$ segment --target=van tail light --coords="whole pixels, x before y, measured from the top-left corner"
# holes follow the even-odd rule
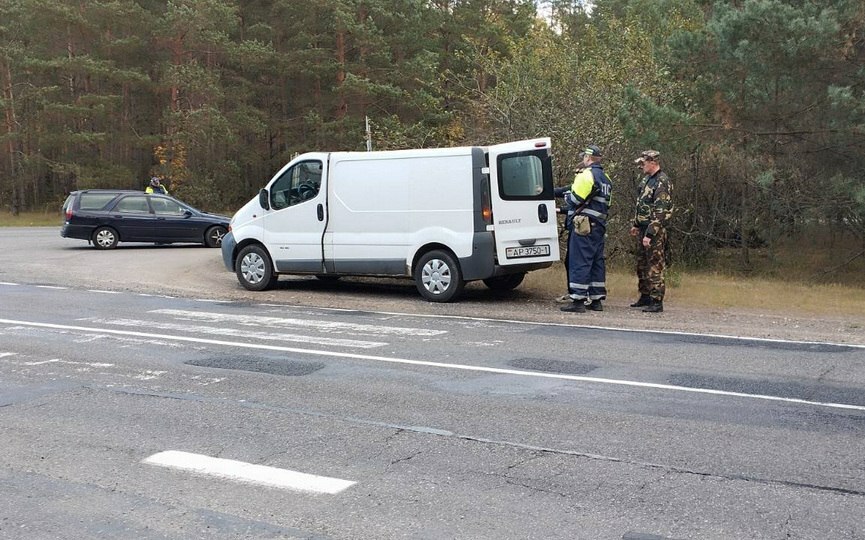
[[[486,225],[490,225],[493,223],[490,190],[488,181],[482,183],[481,196],[481,212],[483,221]]]

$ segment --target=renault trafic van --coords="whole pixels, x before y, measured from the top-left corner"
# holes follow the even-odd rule
[[[520,285],[527,271],[548,267],[559,258],[550,141],[549,137],[497,145],[392,151],[305,153],[285,165],[258,194],[235,214],[222,244],[223,261],[246,289],[256,291],[272,287],[280,274],[310,274],[326,280],[351,275],[413,278],[420,294],[429,301],[446,302],[457,299],[467,281],[482,280],[491,289],[510,290]]]

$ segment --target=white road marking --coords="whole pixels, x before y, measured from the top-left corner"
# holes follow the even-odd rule
[[[40,285],[35,286],[38,288],[48,289],[63,290],[68,290],[68,287],[58,286]]]
[[[113,367],[115,364],[107,363],[94,363],[71,361],[54,358],[56,359],[52,359],[43,361],[25,362],[21,365],[34,366],[47,364],[58,363],[76,365],[81,365],[96,368],[102,368]]]
[[[865,411],[865,406],[839,403],[814,401],[776,396],[700,388],[625,380],[519,370],[415,360],[378,356],[309,349],[304,349],[254,343],[245,343],[180,336],[162,335],[161,339],[165,340],[207,344],[252,349],[294,353],[400,364],[458,370],[539,378],[564,380],[662,390],[728,397],[736,397],[795,404],[848,410]],[[7,324],[125,336],[153,337],[148,334],[137,332],[23,321],[0,319],[0,324]]]
[[[21,285],[17,283],[7,282],[0,282],[0,285],[7,286],[19,286]]]
[[[0,358],[2,358],[8,356],[13,356],[17,354],[13,352],[0,352]]]
[[[90,292],[102,294],[122,294],[122,292],[120,291],[102,290],[92,289],[88,289],[88,292]]]
[[[278,488],[325,494],[336,494],[355,484],[357,482],[336,478],[320,476],[300,472],[238,461],[179,451],[165,451],[153,455],[143,460],[142,463],[170,468],[242,482]]]
[[[224,327],[173,324],[173,323],[144,321],[131,319],[114,319],[84,318],[79,320],[100,324],[140,328],[150,328],[156,330],[162,330],[244,338],[259,340],[309,343],[326,346],[346,347],[368,349],[381,347],[389,343],[358,340],[318,337],[278,333],[247,331]],[[155,332],[152,337],[160,337]]]
[[[308,328],[336,333],[351,333],[381,335],[419,336],[435,336],[447,333],[447,331],[418,328],[407,328],[373,325],[304,319],[246,315],[234,315],[183,310],[167,309],[159,309],[148,312],[168,316],[183,320],[195,320],[216,323],[231,323],[249,326],[277,328],[295,327]]]

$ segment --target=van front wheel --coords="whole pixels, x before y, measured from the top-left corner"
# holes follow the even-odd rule
[[[427,252],[422,256],[415,267],[414,277],[418,291],[427,300],[433,302],[449,302],[457,298],[463,290],[464,283],[458,263],[449,253],[438,250]]]
[[[273,269],[273,265],[271,259],[265,249],[257,245],[249,245],[241,251],[236,260],[235,269],[238,280],[243,287],[251,291],[263,291],[272,288],[276,283],[278,278]]]

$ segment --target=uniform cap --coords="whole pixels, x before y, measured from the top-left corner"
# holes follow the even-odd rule
[[[583,151],[583,155],[597,157],[602,157],[602,153],[599,147],[595,145],[588,145]]]
[[[150,181],[150,184],[155,186],[160,184],[160,179],[157,177],[152,177]]]
[[[638,158],[634,160],[634,164],[638,166],[642,166],[645,161],[645,158],[641,156],[641,157]]]

